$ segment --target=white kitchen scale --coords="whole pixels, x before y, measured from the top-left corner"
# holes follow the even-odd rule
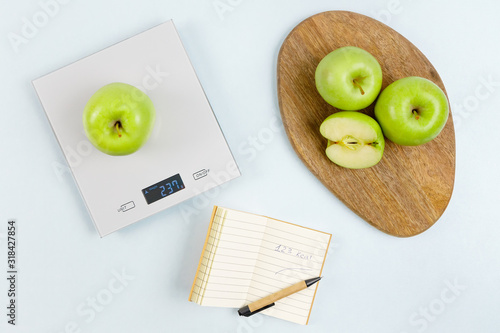
[[[238,168],[172,21],[169,21],[33,81],[34,86],[99,234],[104,236],[240,176]],[[99,151],[90,143],[84,132],[82,118],[84,107],[92,95],[101,87],[112,82],[123,82],[137,87],[148,94],[156,108],[156,120],[154,130],[146,144],[135,153],[125,156],[110,156]]]

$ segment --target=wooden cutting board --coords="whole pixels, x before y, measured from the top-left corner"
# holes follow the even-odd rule
[[[283,122],[290,141],[297,154],[314,175],[349,208],[376,228],[391,235],[405,237],[416,235],[426,230],[436,222],[445,210],[452,194],[455,172],[455,137],[451,111],[446,126],[438,137],[429,143],[415,147],[399,146],[387,140],[384,154],[381,162],[372,168],[357,170],[342,168],[331,162],[325,155],[327,140],[320,135],[319,128],[324,119],[338,110],[325,102],[316,90],[314,76],[316,68],[321,59],[331,51],[344,46],[357,46],[370,52],[380,63],[383,73],[382,89],[396,80],[408,76],[419,76],[431,80],[446,92],[442,80],[428,59],[410,42],[398,33],[381,22],[360,14],[342,11],[330,11],[315,15],[305,20],[292,30],[283,43],[279,54],[277,71],[279,104]],[[374,103],[362,112],[374,117]],[[333,212],[332,221],[336,218]]]

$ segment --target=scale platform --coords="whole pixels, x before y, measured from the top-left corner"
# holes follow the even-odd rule
[[[172,21],[169,21],[35,80],[33,84],[90,214],[101,237],[211,189],[239,176],[240,172]],[[146,92],[153,102],[156,110],[156,120],[154,129],[147,143],[135,153],[125,156],[110,156],[99,151],[90,143],[84,132],[82,118],[84,107],[92,95],[101,87],[112,82],[128,83]]]

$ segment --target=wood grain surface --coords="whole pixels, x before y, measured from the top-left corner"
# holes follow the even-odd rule
[[[448,205],[453,189],[455,173],[455,137],[451,110],[446,126],[438,137],[429,143],[415,147],[399,146],[386,139],[386,147],[381,162],[372,168],[357,170],[342,168],[331,162],[325,155],[327,141],[319,132],[319,126],[326,117],[339,111],[325,102],[316,90],[314,78],[315,70],[321,59],[331,51],[344,46],[357,46],[370,52],[380,63],[383,73],[382,89],[396,80],[408,76],[419,76],[431,80],[446,92],[443,82],[430,62],[415,46],[397,32],[380,22],[360,14],[342,11],[330,11],[315,15],[305,20],[292,30],[283,43],[278,58],[278,99],[283,122],[290,141],[297,154],[313,174],[348,207],[362,218],[380,230],[394,236],[406,237],[418,234],[428,229],[438,220]],[[361,111],[374,117],[374,103]],[[332,220],[337,219],[332,213]]]

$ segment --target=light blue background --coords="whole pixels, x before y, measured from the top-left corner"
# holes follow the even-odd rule
[[[499,158],[498,150],[500,83],[498,1],[445,1],[379,0],[373,1],[223,0],[187,1],[147,0],[141,1],[109,0],[95,1],[67,0],[36,34],[16,52],[9,41],[9,33],[21,34],[24,17],[31,21],[50,0],[34,1],[0,1],[0,92],[2,128],[0,134],[0,266],[5,273],[7,219],[16,218],[19,225],[18,327],[6,325],[7,280],[0,273],[0,327],[2,332],[260,332],[498,332],[500,328],[500,265]],[[320,184],[295,155],[282,128],[275,128],[280,118],[276,93],[276,60],[281,43],[291,29],[302,20],[318,12],[338,9],[355,11],[383,21],[414,43],[436,67],[447,87],[456,126],[457,160],[455,189],[450,204],[439,222],[424,234],[408,239],[394,238],[376,230],[353,213]],[[243,175],[217,191],[161,213],[100,240],[70,174],[55,167],[66,163],[31,84],[31,80],[172,18],[175,23]],[[214,204],[265,215],[330,232],[334,236],[308,327],[261,315],[248,320],[238,317],[233,309],[202,307],[187,301],[208,226],[211,210]],[[105,304],[93,310],[87,303],[94,298]],[[126,279],[121,282],[114,276],[124,273]],[[225,11],[215,9],[225,5]]]

